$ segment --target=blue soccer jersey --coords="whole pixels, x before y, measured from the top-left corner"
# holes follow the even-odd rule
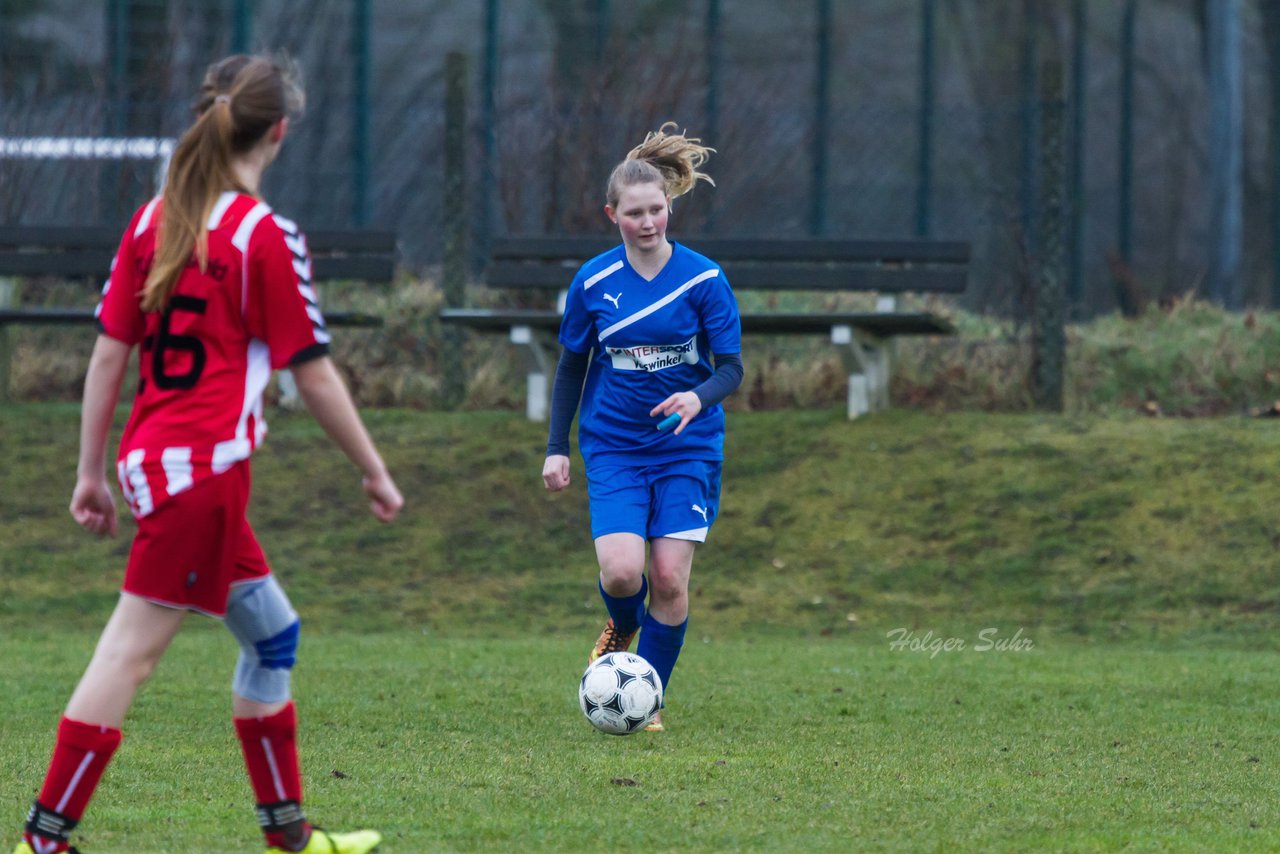
[[[712,354],[737,354],[741,352],[739,315],[735,298],[721,268],[715,262],[675,242],[672,257],[652,281],[644,280],[631,266],[621,245],[585,263],[569,288],[559,339],[564,348],[579,353],[595,351],[588,369],[579,415],[579,448],[586,463],[648,465],[677,460],[723,460],[724,410],[719,403],[700,412],[679,435],[655,429],[659,419],[648,413],[673,393],[691,390],[714,374]]]

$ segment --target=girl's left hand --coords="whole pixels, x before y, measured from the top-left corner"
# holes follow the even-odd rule
[[[678,435],[684,428],[702,409],[702,404],[698,395],[691,391],[674,393],[650,411],[650,415],[666,417],[676,412],[681,416],[681,420],[673,432]]]
[[[104,476],[103,478],[78,478],[69,509],[75,521],[85,529],[98,536],[116,536],[118,527],[117,516],[114,498]]]

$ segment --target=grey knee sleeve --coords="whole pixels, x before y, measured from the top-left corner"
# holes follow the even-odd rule
[[[272,575],[263,579],[234,586],[229,597],[225,624],[242,646],[231,686],[235,694],[251,701],[262,703],[282,702],[290,698],[290,675],[296,656],[300,625],[298,617],[282,588]]]

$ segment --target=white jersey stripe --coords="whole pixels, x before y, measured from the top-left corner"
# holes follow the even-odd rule
[[[285,242],[290,251],[298,258],[306,258],[308,250],[305,240],[301,235],[295,235],[285,232]],[[277,218],[277,224],[279,219]]]
[[[662,298],[637,312],[605,329],[598,335],[601,342],[607,337],[661,309],[698,284],[710,278],[717,277],[720,271],[716,268],[712,268],[701,273],[683,284]]]
[[[168,495],[173,496],[190,488],[193,484],[192,447],[169,447],[162,452],[162,467],[166,476]]]
[[[271,213],[270,207],[263,203],[258,203],[243,218],[232,239],[232,244],[243,253],[247,252],[248,245],[254,231],[263,218]]]
[[[149,225],[153,216],[155,208],[161,200],[160,196],[151,200],[144,209],[134,233],[135,238],[141,235]]]
[[[154,508],[154,504],[151,489],[142,466],[145,455],[145,449],[135,449],[128,453],[125,460],[122,482],[127,480],[133,494],[133,503],[137,516],[147,516]]]
[[[217,443],[214,447],[211,460],[211,470],[216,474],[220,474],[228,470],[236,463],[249,457],[251,452],[251,447],[247,438],[237,438]]]
[[[207,230],[215,230],[219,227],[228,209],[238,197],[237,193],[230,191],[224,191],[212,210],[207,225]]]
[[[248,435],[248,419],[252,415],[259,426],[255,432],[254,441],[260,441],[262,418],[262,394],[270,378],[271,373],[269,349],[264,342],[253,338],[249,344],[242,411],[236,426],[235,438],[218,443],[214,448],[211,466],[214,473],[222,473],[237,462],[249,458],[253,446]]]
[[[299,234],[299,230],[297,224],[293,221],[279,214],[273,214],[273,218],[279,227],[288,235],[295,236]]]
[[[117,481],[121,488],[122,493],[126,503],[132,507],[134,503],[134,497],[132,488],[126,476],[126,460],[117,460]]]
[[[589,289],[595,284],[623,268],[624,264],[621,259],[603,270],[595,274],[584,281],[584,290]]]

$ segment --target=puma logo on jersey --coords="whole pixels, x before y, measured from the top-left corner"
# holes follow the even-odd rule
[[[692,510],[699,513],[704,520],[704,524],[710,523],[708,521],[707,509],[694,504],[690,506]]]
[[[604,298],[614,304],[616,310],[619,308],[619,302],[621,295],[621,291],[617,296],[612,296],[607,293],[603,293]]]

